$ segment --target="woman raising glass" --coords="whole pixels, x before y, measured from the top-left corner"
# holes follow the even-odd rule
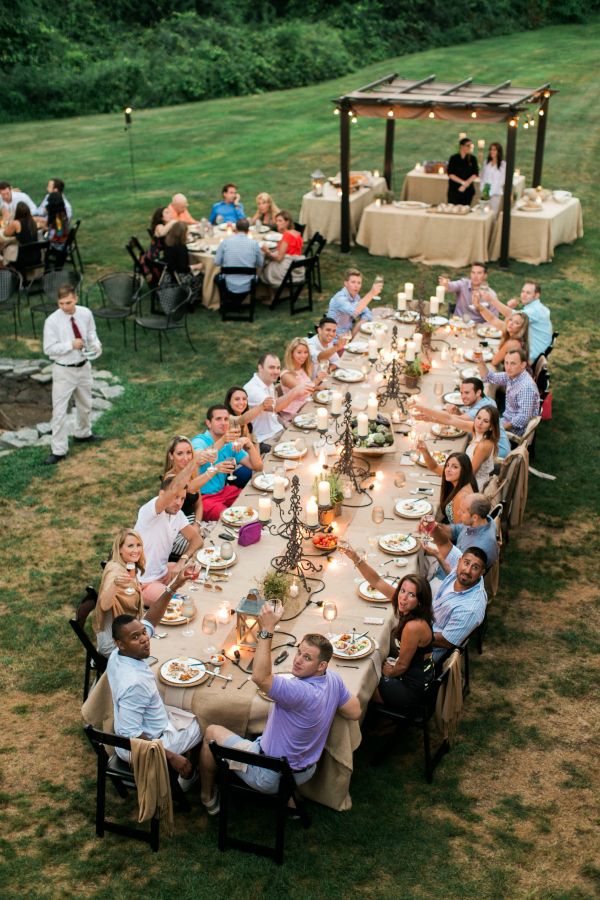
[[[94,612],[93,629],[96,635],[98,652],[108,657],[116,645],[112,637],[112,622],[118,615],[129,614],[141,620],[144,611],[138,574],[143,574],[145,570],[145,560],[142,541],[138,533],[129,529],[121,529],[114,540],[110,559],[104,570],[98,593],[98,598]]]
[[[325,372],[320,369],[314,381],[311,377],[313,368],[308,341],[304,338],[295,338],[287,345],[284,356],[284,367],[281,373],[281,388],[284,395],[294,390],[298,395],[297,399],[291,400],[284,410],[279,414],[283,423],[287,426],[298,413],[310,395],[318,386],[320,382],[325,376]],[[328,369],[328,361],[325,365]]]

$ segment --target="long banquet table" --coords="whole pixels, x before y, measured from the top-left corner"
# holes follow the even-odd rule
[[[448,190],[448,176],[444,173],[427,173],[413,169],[405,177],[402,187],[401,200],[419,201],[434,205],[447,202]],[[517,198],[521,197],[525,188],[525,177],[519,174],[513,177],[513,192],[517,193]],[[474,199],[478,201],[480,194],[480,185],[477,181],[475,185],[476,190]]]
[[[340,243],[341,238],[341,227],[340,223],[341,207],[340,195],[337,189],[329,183],[325,183],[323,191],[323,195],[319,197],[315,196],[312,191],[307,193],[303,196],[299,221],[305,225],[304,239],[309,240],[317,231],[330,242]],[[368,187],[363,187],[350,194],[351,237],[353,240],[357,232],[363,211],[373,200],[376,194],[388,190],[384,177],[373,178],[372,184]]]
[[[494,225],[494,211],[475,211],[462,215],[429,212],[425,209],[404,208],[391,205],[377,206],[374,202],[364,210],[356,242],[366,247],[371,255],[395,258],[409,258],[414,262],[455,267],[464,267],[476,261],[485,261],[489,259],[489,248]]]
[[[365,602],[357,595],[356,572],[349,562],[343,565],[339,553],[311,560],[321,566],[325,588],[316,599],[333,599],[338,607],[338,617],[332,625],[324,622],[321,609],[311,602],[292,621],[280,623],[282,631],[291,633],[299,640],[307,631],[326,633],[332,628],[337,632],[353,627],[368,632],[378,643],[378,648],[369,658],[345,662],[334,659],[329,664],[341,675],[349,690],[359,697],[363,711],[379,680],[382,660],[388,655],[390,630],[393,624],[391,605]],[[363,547],[377,556],[371,561],[377,568],[388,562],[385,571],[397,576],[416,571],[417,554],[402,558],[406,564],[398,568],[393,557],[368,544],[368,536],[390,532],[416,532],[418,521],[398,518],[393,511],[396,498],[415,499],[410,491],[429,484],[435,489],[431,500],[436,503],[440,479],[412,463],[402,464],[401,455],[409,449],[408,438],[396,435],[396,452],[371,460],[371,469],[383,473],[382,481],[372,478],[365,483],[375,485],[371,492],[374,504],[383,506],[387,520],[379,527],[371,522],[372,506],[344,506],[342,516],[337,519],[337,533],[346,535],[354,547]],[[155,672],[165,660],[181,655],[206,659],[209,645],[227,652],[235,641],[234,619],[211,635],[202,634],[202,616],[217,609],[223,599],[235,606],[269,569],[271,557],[283,553],[284,541],[264,530],[261,542],[249,547],[234,546],[238,559],[228,582],[222,582],[223,592],[208,591],[200,585],[189,584],[198,612],[191,625],[196,634],[186,637],[181,627],[164,627],[168,639],[152,640],[152,653],[159,659]],[[229,661],[220,672],[234,676],[224,690],[219,678],[209,687],[204,683],[197,687],[181,688],[158,683],[166,703],[193,711],[203,727],[214,721],[243,734],[257,734],[263,730],[271,704],[260,696],[251,680],[238,689],[248,676]],[[336,715],[316,775],[301,790],[308,797],[340,811],[352,807],[349,790],[353,764],[353,753],[361,741],[359,725]],[[431,404],[440,402],[433,395],[434,382],[442,381],[445,390],[453,390],[458,380],[449,360],[442,363],[439,352],[432,354],[438,367],[422,379],[420,398]],[[310,493],[317,461],[311,445],[298,468],[286,473],[299,475],[303,507]],[[364,383],[343,385],[331,377],[329,386],[351,391],[355,402],[361,403],[376,386],[373,372]],[[256,489],[249,483],[238,502],[258,507]],[[450,451],[464,448],[464,438],[436,442],[435,448]],[[440,338],[465,347],[475,345],[475,340],[450,338],[443,330],[436,333]],[[347,367],[360,367],[366,358],[346,353],[344,362]],[[399,470],[406,474],[405,488],[394,488],[394,473]],[[272,471],[282,463],[271,455],[265,457],[265,471]],[[294,650],[289,647],[289,657],[275,671],[290,672]],[[409,337],[415,328],[399,324],[399,336]],[[209,537],[218,544],[222,527],[218,522]],[[382,624],[364,625],[365,616],[381,617]],[[316,431],[305,434],[306,445],[319,438]],[[274,649],[289,639],[285,635],[274,637]],[[241,658],[245,668],[252,657],[251,651],[244,651]],[[354,494],[347,504],[363,503],[365,499]],[[291,440],[299,436],[292,427],[287,434]],[[426,423],[417,423],[417,431],[427,431]],[[273,522],[280,521],[273,504]],[[314,404],[308,403],[303,410],[309,412]]]

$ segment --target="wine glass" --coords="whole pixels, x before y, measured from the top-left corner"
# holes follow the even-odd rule
[[[444,387],[443,382],[437,380],[434,384],[434,395],[439,399],[443,396],[444,392]]]
[[[207,635],[214,634],[217,629],[217,623],[216,614],[208,613],[204,615],[202,623],[202,632]]]
[[[323,615],[324,620],[330,623],[334,621],[337,618],[338,612],[337,606],[335,602],[330,600],[326,600],[328,601],[324,601],[322,609]],[[331,640],[334,636],[332,632],[328,632],[328,638]]]
[[[401,472],[396,472],[394,476],[394,485],[399,488],[403,488],[406,483],[406,478],[405,473]]]
[[[185,596],[181,609],[181,615],[186,617],[186,626],[182,633],[183,636],[193,636],[195,633],[194,629],[189,627],[191,619],[195,614],[195,606],[193,600],[187,596]]]
[[[378,525],[383,523],[385,516],[384,510],[382,506],[374,506],[372,511],[371,516],[373,522]]]
[[[136,577],[136,565],[133,563],[127,563],[126,568],[132,580]],[[125,593],[130,595],[135,593],[135,588],[131,584],[125,589]]]
[[[235,473],[235,469],[237,466],[237,461],[235,457],[228,457],[225,461],[234,467],[233,469],[227,477],[227,481],[230,482],[235,481],[236,477]]]
[[[340,567],[347,568],[349,564],[349,561],[346,555],[346,553],[350,545],[349,540],[344,538],[338,538],[337,546],[340,553],[338,560]]]

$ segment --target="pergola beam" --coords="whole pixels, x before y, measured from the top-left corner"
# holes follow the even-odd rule
[[[441,92],[440,96],[446,96],[463,87],[467,85],[472,83],[473,79],[472,77],[469,77],[456,84],[451,86],[447,89]]]
[[[482,93],[481,96],[482,98],[491,97],[491,95],[511,86],[511,80],[507,80]]]
[[[425,78],[410,85],[404,88],[403,89],[402,93],[408,93],[418,88],[435,80],[436,77],[434,73]]]

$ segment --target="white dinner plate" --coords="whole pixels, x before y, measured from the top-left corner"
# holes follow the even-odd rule
[[[360,327],[360,332],[371,335],[376,331],[387,332],[389,328],[385,322],[375,321],[367,322],[363,322]]]
[[[356,354],[363,354],[368,352],[368,342],[366,341],[357,340],[350,343],[345,348],[348,352]]]
[[[208,566],[212,569],[225,569],[234,565],[237,561],[237,556],[234,550],[232,558],[225,559],[220,556],[216,547],[206,546],[197,551],[196,556],[197,561],[203,566]]]
[[[499,330],[490,326],[482,326],[477,329],[477,333],[479,337],[490,339],[500,339],[502,336],[502,332]]]
[[[333,376],[336,380],[348,383],[354,383],[363,381],[365,376],[360,370],[348,368],[337,368],[333,374]]]
[[[418,548],[418,543],[416,539],[413,535],[395,532],[384,535],[379,538],[379,547],[385,552],[392,555],[401,555],[415,552]]]
[[[436,327],[436,328],[447,324],[449,320],[445,317],[440,315],[433,315],[428,317],[428,321],[432,326]]]
[[[160,676],[166,683],[180,687],[198,684],[207,674],[204,664],[196,658],[182,657],[167,660],[160,668]]]
[[[445,403],[458,406],[462,405],[462,398],[459,390],[458,391],[450,392],[444,395],[443,399]]]
[[[391,602],[391,599],[379,591],[373,588],[369,585],[368,581],[364,580],[358,585],[358,593],[361,598],[370,602]],[[391,577],[386,577],[384,580],[394,588],[398,580]]]
[[[432,505],[425,499],[418,498],[414,500],[399,500],[395,505],[394,510],[397,515],[403,518],[412,519],[419,519],[432,511]]]
[[[331,402],[331,397],[332,391],[328,389],[324,389],[318,391],[314,393],[313,398],[314,402],[325,405]]]
[[[275,473],[258,473],[253,477],[252,482],[257,489],[272,492],[274,488]],[[289,480],[286,476],[281,476],[285,478],[285,488],[287,488],[289,484]]]
[[[249,524],[258,520],[258,511],[250,506],[231,506],[223,511],[221,515],[221,519],[230,526],[239,527],[243,525]]]
[[[371,654],[376,646],[375,641],[367,635],[356,640],[353,636],[356,632],[347,631],[333,636],[331,641],[334,651],[333,656],[340,659],[358,659],[363,658]]]
[[[445,424],[434,423],[431,427],[432,433],[438,437],[452,439],[465,435],[464,431],[453,426]]]
[[[484,362],[489,362],[493,357],[493,353],[489,349],[481,348],[482,353]],[[466,360],[470,362],[474,362],[474,356],[473,358],[474,350],[472,349],[467,349],[464,354]]]
[[[301,414],[293,417],[293,424],[300,428],[311,430],[317,429],[317,419],[316,415],[312,414]]]
[[[285,459],[300,459],[307,453],[307,447],[300,450],[297,448],[294,441],[283,441],[276,445],[273,451],[274,454]]]

